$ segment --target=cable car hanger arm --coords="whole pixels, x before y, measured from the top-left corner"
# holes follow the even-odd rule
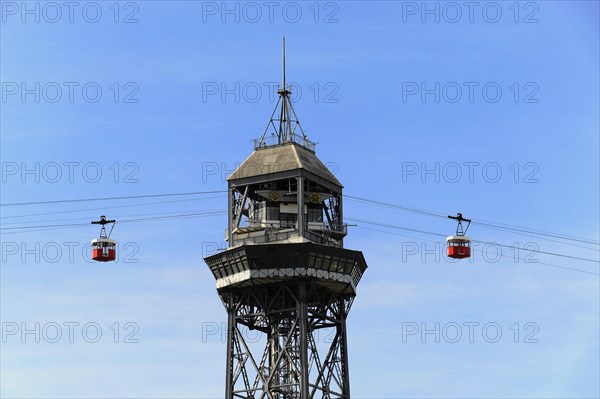
[[[461,212],[457,212],[457,216],[452,216],[448,215],[448,218],[459,221],[458,222],[458,224],[456,234],[458,236],[464,236],[466,233],[472,221],[471,219],[464,218]],[[462,221],[467,222],[467,226],[465,227],[463,231]]]

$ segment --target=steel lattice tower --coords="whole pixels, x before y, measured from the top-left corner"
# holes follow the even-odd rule
[[[228,179],[228,249],[204,259],[216,278],[217,290],[228,314],[226,386],[226,399],[241,398],[267,399],[350,398],[346,320],[356,293],[356,288],[367,266],[362,253],[343,248],[343,239],[347,234],[347,226],[343,221],[342,185],[315,154],[315,144],[306,137],[297,119],[285,81],[285,40],[283,85],[278,92],[279,100],[263,136],[254,142],[254,152]]]

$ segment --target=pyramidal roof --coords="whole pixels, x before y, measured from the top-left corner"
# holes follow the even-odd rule
[[[256,148],[253,152],[227,179],[229,181],[301,169],[305,170],[342,188],[344,187],[335,176],[318,158],[315,153],[293,142],[268,147]]]
[[[265,131],[259,140],[254,140],[254,151],[226,180],[231,181],[297,170],[304,170],[343,189],[343,186],[333,174],[317,157],[314,151],[316,144],[308,139],[301,126],[290,99],[291,92],[286,85],[285,60],[285,38],[283,38],[283,81],[282,86],[278,91],[279,99]],[[274,130],[271,136],[266,136],[270,127]],[[279,113],[277,117],[275,116],[279,107]],[[296,133],[297,128],[301,134]]]

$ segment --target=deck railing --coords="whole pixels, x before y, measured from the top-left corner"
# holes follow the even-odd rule
[[[313,152],[317,151],[316,150],[316,143],[301,135],[292,132],[291,137],[286,138],[281,142],[279,142],[279,138],[276,135],[266,136],[263,138],[253,140],[253,145],[255,150],[262,148],[266,148],[284,144],[292,142],[296,144],[300,145]]]

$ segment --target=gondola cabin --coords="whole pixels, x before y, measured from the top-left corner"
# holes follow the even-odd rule
[[[471,239],[466,236],[450,236],[446,238],[447,246],[447,257],[455,259],[460,259],[469,258],[471,255]]]
[[[91,241],[92,249],[92,259],[96,261],[105,262],[114,261],[116,258],[116,241],[108,238],[98,238]]]
[[[101,226],[100,236],[98,238],[91,240],[92,254],[93,261],[106,262],[114,261],[116,258],[116,241],[109,238],[116,222],[115,220],[108,220],[103,214],[98,221],[93,221],[90,223],[102,225]],[[109,233],[107,234],[105,226],[107,224],[112,224],[112,227]]]

